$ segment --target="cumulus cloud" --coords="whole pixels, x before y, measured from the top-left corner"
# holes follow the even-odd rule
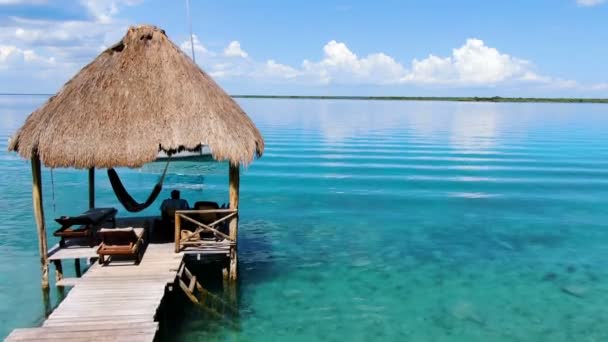
[[[13,62],[20,59],[24,59],[24,51],[15,46],[7,45],[0,45],[0,68],[8,68],[9,62]]]
[[[542,78],[534,73],[530,62],[501,53],[497,49],[486,46],[482,40],[476,39],[468,39],[464,45],[453,50],[452,56],[442,58],[432,55],[422,60],[414,59],[410,70],[401,80],[405,82],[422,83],[439,83],[473,85],[494,84],[515,79],[533,81],[538,81]]]
[[[208,47],[195,35],[192,43],[188,38],[178,46],[190,56],[193,47],[196,54],[196,61],[212,76],[221,79],[245,79],[279,83],[284,82],[312,85],[327,84],[359,85],[424,85],[458,87],[492,87],[502,84],[521,83],[566,89],[587,89],[597,91],[608,91],[608,84],[581,85],[574,81],[540,74],[531,62],[505,53],[479,39],[471,38],[445,55],[432,54],[409,61],[402,61],[383,52],[360,54],[350,49],[345,42],[330,40],[320,49],[319,58],[303,58],[301,63],[289,65],[275,59],[257,60],[244,50],[238,40],[230,41],[223,49],[215,50]],[[6,16],[0,27],[0,75],[5,85],[10,85],[12,79],[24,79],[13,70],[27,70],[33,77],[48,76],[52,90],[122,35],[128,26],[118,15],[123,7],[139,4],[143,0],[78,0],[82,11],[87,13],[87,19],[78,20],[31,19]],[[45,0],[0,0],[0,5],[45,3]],[[579,4],[588,6],[597,5],[604,0],[578,0]]]
[[[31,89],[26,78],[36,79],[40,91],[49,91],[57,88],[63,82],[108,46],[116,42],[124,33],[128,24],[116,16],[122,7],[137,4],[140,0],[116,0],[104,1],[84,0],[79,3],[90,15],[90,19],[72,20],[60,20],[40,18],[35,19],[6,16],[0,26],[0,41],[2,45],[2,57],[0,61],[0,76],[3,81],[3,89],[12,88],[12,91],[21,91],[17,87],[25,87]],[[4,4],[13,3],[18,5],[42,3],[44,1],[32,0],[28,1],[16,0],[0,0]],[[37,79],[48,80],[42,86]]]
[[[248,53],[244,51],[241,47],[239,42],[237,41],[233,41],[229,43],[229,44],[224,50],[224,55],[228,57],[237,57],[246,58],[248,57]]]
[[[0,42],[6,45],[12,45],[24,50],[32,50],[38,55],[55,59],[57,63],[54,67],[58,69],[57,72],[65,72],[68,76],[89,61],[106,47],[114,43],[126,30],[127,25],[113,24],[104,24],[96,22],[80,20],[60,21],[50,20],[30,19],[10,17],[4,25],[0,27]]]
[[[605,2],[605,0],[577,0],[577,4],[581,6],[590,7],[596,6],[601,4]]]
[[[273,59],[262,62],[256,61],[241,49],[239,41],[232,41],[223,51],[215,52],[208,49],[194,36],[194,43],[197,54],[197,62],[212,76],[219,79],[247,79],[262,80],[266,82],[293,82],[301,84],[333,84],[414,85],[428,85],[458,87],[493,87],[502,84],[523,84],[534,85],[545,88],[602,91],[608,90],[608,83],[582,85],[572,80],[553,77],[537,73],[533,64],[526,60],[509,55],[485,44],[482,40],[473,38],[467,39],[463,45],[452,50],[449,56],[439,56],[432,54],[422,59],[414,59],[406,66],[387,54],[379,52],[360,57],[343,42],[332,40],[325,44],[322,50],[322,58],[316,62],[305,58],[299,66],[286,65]],[[186,40],[179,46],[190,55],[190,41]]]
[[[323,48],[322,59],[315,61],[305,59],[299,67],[295,67],[280,63],[273,59],[261,63],[250,60],[246,63],[235,61],[229,57],[248,57],[247,53],[242,50],[238,41],[232,41],[221,54],[208,51],[195,36],[195,45],[208,56],[213,56],[201,61],[203,66],[213,75],[220,78],[233,76],[270,79],[269,78],[297,81],[305,83],[336,84],[435,84],[459,86],[493,85],[508,81],[546,82],[550,79],[537,74],[530,62],[506,54],[486,45],[482,40],[470,38],[460,47],[453,50],[450,56],[443,57],[432,55],[420,60],[414,59],[407,68],[394,58],[382,52],[373,53],[360,57],[343,42],[331,40]],[[190,45],[189,40],[181,44],[183,50],[189,53]]]
[[[194,44],[194,52],[197,56],[209,54],[209,50],[201,43],[197,35],[193,35],[192,42],[190,41],[192,40],[187,40],[183,42],[180,44],[180,48],[187,54],[191,57],[192,57],[192,47]]]
[[[278,63],[273,59],[267,61],[257,68],[257,70],[252,74],[256,77],[275,79],[279,80],[282,79],[294,79],[302,74],[301,72],[294,68],[290,66]]]
[[[395,83],[405,71],[403,67],[391,57],[382,53],[374,53],[362,58],[360,58],[348,48],[346,44],[332,40],[323,47],[324,57],[320,62],[312,62],[306,59],[302,64],[302,74],[309,75],[316,75],[319,81],[323,83],[337,82],[338,83],[348,83],[352,82],[361,83]]]
[[[139,3],[143,0],[80,0],[81,3],[96,20],[102,23],[110,23],[115,15],[119,12],[119,8],[123,6],[131,6]]]
[[[220,77],[232,76],[274,78],[326,84],[334,83],[341,84],[405,84],[491,85],[514,80],[533,82],[547,81],[544,77],[535,73],[530,62],[500,52],[496,49],[488,46],[480,39],[468,39],[462,46],[453,50],[452,55],[445,57],[432,55],[420,60],[414,59],[408,68],[389,55],[379,52],[360,57],[343,42],[331,40],[323,48],[323,58],[318,61],[304,60],[299,68],[283,64],[271,59],[263,63],[251,63],[252,70],[235,63],[203,64]],[[232,41],[224,51],[223,57],[247,57],[237,41]],[[240,72],[228,72],[228,67],[237,65]],[[181,46],[187,51],[189,44],[186,40]]]
[[[44,68],[56,66],[56,61],[54,57],[44,57],[39,55],[31,49],[22,49],[16,46],[10,45],[0,45],[0,71],[23,72],[24,69],[37,68],[43,67]]]

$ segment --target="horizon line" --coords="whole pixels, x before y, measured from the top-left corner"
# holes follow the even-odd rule
[[[307,99],[330,100],[382,100],[405,101],[438,101],[461,102],[512,102],[529,103],[534,102],[565,103],[603,103],[608,104],[608,98],[588,98],[566,97],[513,97],[491,96],[378,96],[356,95],[264,95],[242,94],[232,94],[231,97],[236,98],[281,99]],[[0,92],[0,96],[52,96],[56,94],[44,93],[22,93]]]

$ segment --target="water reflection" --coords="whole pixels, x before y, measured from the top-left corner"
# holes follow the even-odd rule
[[[496,104],[475,104],[466,106],[459,106],[453,117],[450,138],[450,145],[457,150],[474,153],[492,149],[498,145],[501,115]]]

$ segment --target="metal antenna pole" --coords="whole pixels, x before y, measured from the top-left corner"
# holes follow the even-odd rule
[[[195,55],[194,42],[192,30],[192,22],[190,12],[190,0],[186,0],[186,6],[188,21],[189,25],[190,41],[191,41],[192,57],[193,60],[196,64]]]

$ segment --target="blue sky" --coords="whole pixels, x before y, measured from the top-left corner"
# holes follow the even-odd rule
[[[366,1],[263,1],[229,1],[190,0],[197,62],[232,94],[382,95],[445,96],[563,96],[608,97],[608,69],[604,65],[608,52],[608,1],[600,0],[529,0],[491,1],[484,0]],[[185,1],[135,0],[90,0],[72,1],[32,0],[0,0],[0,92],[32,92],[53,93],[78,70],[123,35],[129,25],[150,23],[164,28],[172,40],[190,54],[190,48]]]

